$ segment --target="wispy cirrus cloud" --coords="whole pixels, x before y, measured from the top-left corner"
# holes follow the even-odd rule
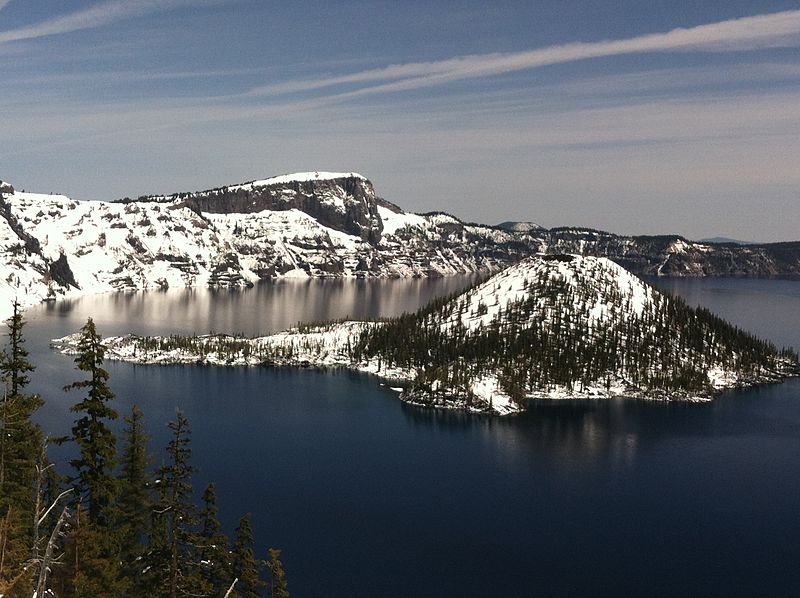
[[[181,71],[112,71],[65,73],[41,75],[28,75],[10,79],[16,85],[75,83],[90,81],[96,83],[108,83],[118,84],[122,82],[171,81],[190,79],[196,80],[211,79],[263,74],[266,69],[262,68],[235,68],[231,69],[189,70]]]
[[[0,31],[0,43],[4,43],[32,39],[90,29],[105,26],[120,21],[191,4],[198,4],[197,0],[111,0],[76,12],[46,20],[38,23],[10,30]],[[11,0],[0,0],[0,11],[7,3]]]
[[[702,222],[687,223],[685,214],[703,204],[708,212],[729,215],[725,230],[770,230],[770,241],[796,237],[798,173],[795,157],[800,149],[800,90],[793,87],[780,90],[753,89],[741,94],[687,95],[598,106],[593,102],[565,108],[559,89],[542,90],[534,110],[527,110],[530,98],[516,106],[497,91],[497,102],[488,108],[470,101],[461,107],[440,96],[425,97],[426,117],[411,112],[421,101],[399,97],[399,109],[387,112],[384,106],[337,106],[298,114],[293,102],[267,106],[192,105],[190,109],[176,101],[161,100],[150,105],[99,105],[80,110],[60,105],[31,122],[13,118],[3,130],[9,152],[2,162],[34,160],[53,152],[70,164],[90,160],[113,174],[106,186],[99,186],[79,170],[74,180],[38,183],[40,189],[66,190],[80,197],[109,198],[216,186],[322,163],[361,171],[379,184],[385,196],[412,210],[446,209],[468,219],[493,222],[525,216],[549,226],[580,223],[623,232],[641,233],[678,232],[692,236],[705,235]],[[499,182],[509,201],[468,204],[464,196],[496,197]],[[177,168],[141,176],[144,166],[160,162],[175,164]],[[625,229],[618,218],[621,206],[631,215]],[[750,197],[733,207],[731,196]],[[63,177],[71,174],[60,165],[54,170]],[[174,161],[189,152],[191,160]],[[129,160],[141,160],[134,168]]]
[[[800,46],[800,9],[728,20],[689,28],[680,28],[662,33],[649,34],[626,39],[562,44],[528,51],[463,56],[437,61],[400,64],[338,76],[286,82],[254,88],[247,95],[266,96],[309,91],[340,85],[373,83],[377,84],[338,94],[338,98],[402,91],[434,86],[456,81],[483,77],[594,58],[631,54],[678,51],[722,52]]]

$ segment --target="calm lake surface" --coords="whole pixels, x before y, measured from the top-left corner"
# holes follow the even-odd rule
[[[291,594],[296,597],[489,596],[800,596],[800,381],[726,394],[710,405],[660,404],[626,400],[542,402],[523,416],[504,420],[422,410],[401,405],[394,393],[369,376],[339,371],[139,365],[108,363],[121,414],[137,403],[145,412],[154,450],[161,454],[167,441],[166,423],[180,407],[192,422],[196,490],[214,480],[224,523],[231,531],[242,514],[250,511],[261,557],[271,545],[282,548]],[[59,389],[79,377],[70,358],[49,351],[47,340],[75,331],[92,315],[101,333],[238,332],[254,334],[280,330],[301,320],[398,314],[467,285],[468,279],[401,281],[283,281],[244,291],[181,290],[91,297],[28,310],[26,336],[37,371],[34,386],[48,401],[38,417],[50,435],[67,434],[74,418],[68,409],[78,398]],[[800,281],[712,280],[659,280],[657,284],[781,345],[800,347]]]

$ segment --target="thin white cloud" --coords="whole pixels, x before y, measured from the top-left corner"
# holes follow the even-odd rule
[[[540,96],[527,96],[520,102],[498,96],[496,104],[484,100],[457,105],[443,98],[431,98],[423,114],[401,103],[388,113],[384,106],[374,108],[333,106],[313,100],[258,106],[224,105],[180,99],[159,100],[143,106],[138,102],[72,106],[60,102],[32,119],[26,105],[5,107],[11,117],[3,129],[15,150],[44,143],[83,144],[87,139],[137,137],[145,138],[160,131],[170,131],[169,136],[185,137],[195,131],[215,131],[239,139],[232,131],[245,122],[247,127],[265,127],[271,137],[293,136],[305,132],[312,136],[338,138],[342,132],[331,133],[338,126],[365,144],[392,145],[392,138],[409,140],[409,147],[424,146],[433,155],[452,156],[458,147],[474,154],[476,146],[489,153],[527,155],[564,149],[649,143],[662,144],[697,142],[720,144],[730,142],[749,144],[772,136],[800,139],[800,96],[797,90],[751,90],[737,94],[708,92],[651,99],[626,99],[606,105],[570,101],[569,87],[548,89]],[[604,89],[607,85],[598,79],[597,85]]]
[[[11,0],[0,0],[0,10],[1,10],[7,5],[8,5]]]
[[[6,79],[15,85],[26,85],[35,84],[39,85],[79,83],[89,81],[100,83],[118,84],[122,82],[157,81],[165,81],[189,79],[204,79],[234,77],[244,75],[250,75],[263,74],[266,69],[260,68],[240,68],[236,69],[229,69],[173,71],[110,71],[67,73],[27,76]]]
[[[123,20],[194,3],[190,0],[111,0],[77,12],[54,18],[31,25],[10,30],[0,32],[0,43],[5,43],[73,32],[105,26]],[[6,4],[11,0],[0,0],[0,10]]]
[[[336,95],[342,99],[371,94],[395,92],[434,86],[456,81],[483,77],[594,58],[628,54],[674,51],[699,51],[710,52],[739,51],[800,45],[800,9],[741,18],[624,39],[585,43],[570,43],[522,52],[472,55],[431,62],[400,64],[339,76],[280,83],[256,88],[250,91],[249,95],[263,96],[314,90],[337,85],[386,82]]]

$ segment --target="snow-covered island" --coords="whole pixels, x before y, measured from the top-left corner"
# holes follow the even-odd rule
[[[343,367],[374,374],[402,386],[401,399],[412,404],[506,415],[521,412],[532,399],[632,397],[659,400],[708,401],[724,389],[776,382],[800,374],[797,355],[790,349],[779,350],[702,309],[692,309],[678,299],[663,294],[608,259],[567,255],[537,255],[510,267],[455,297],[437,300],[416,313],[380,321],[365,322],[347,321],[302,326],[273,335],[249,339],[222,335],[183,337],[143,337],[132,335],[106,338],[107,358],[147,364],[199,363],[230,366],[259,364],[323,367]],[[66,353],[74,353],[79,335],[75,334],[52,341],[55,348]]]

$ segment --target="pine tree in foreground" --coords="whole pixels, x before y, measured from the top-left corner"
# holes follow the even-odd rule
[[[128,582],[123,574],[120,556],[121,548],[121,536],[105,525],[93,521],[83,506],[79,505],[67,538],[67,553],[68,557],[65,561],[67,566],[68,586],[65,595],[77,598],[91,598],[99,596],[120,596],[128,589]]]
[[[107,384],[109,374],[102,366],[105,354],[105,348],[91,318],[81,330],[75,362],[78,370],[88,373],[89,378],[66,385],[65,390],[86,390],[86,396],[70,410],[83,415],[75,423],[72,429],[72,437],[78,446],[80,453],[79,457],[70,461],[77,474],[71,479],[75,485],[78,496],[86,505],[89,521],[106,527],[109,522],[109,511],[116,495],[115,480],[113,476],[116,453],[116,439],[107,422],[118,418],[118,413],[107,404],[116,397]]]
[[[201,575],[205,587],[209,588],[211,592],[228,587],[234,578],[231,571],[230,555],[228,547],[228,538],[222,531],[218,515],[215,487],[213,483],[209,483],[203,493],[203,507],[200,513],[200,526],[198,552],[197,559],[200,565]]]
[[[282,562],[279,558],[281,551],[280,549],[271,548],[268,550],[269,558],[265,564],[269,572],[270,578],[269,586],[271,598],[288,598],[290,595],[288,589],[288,584],[285,577],[285,573]]]
[[[261,579],[260,575],[263,562],[255,557],[253,546],[254,540],[250,520],[249,512],[241,518],[236,529],[232,554],[234,576],[240,580],[236,586],[237,594],[243,598],[259,598],[260,590],[266,585]]]
[[[102,367],[105,348],[91,318],[82,329],[75,361],[78,370],[89,373],[87,379],[65,386],[65,390],[84,390],[87,395],[71,409],[81,416],[75,421],[70,439],[76,441],[79,457],[70,461],[75,472],[66,491],[47,455],[47,441],[30,417],[41,402],[38,396],[23,394],[33,368],[28,360],[21,332],[24,322],[17,305],[9,322],[10,349],[0,354],[0,369],[4,392],[0,415],[0,596],[58,596],[62,598],[106,596],[222,596],[234,585],[233,559],[241,575],[233,595],[260,597],[266,584],[259,578],[264,562],[253,558],[253,538],[248,516],[240,522],[233,553],[219,523],[213,483],[205,489],[201,513],[191,501],[190,429],[187,419],[179,412],[169,427],[173,436],[167,448],[168,462],[157,471],[158,480],[151,482],[150,459],[141,410],[135,406],[126,421],[119,476],[115,479],[116,439],[108,423],[118,415],[108,404],[115,396],[108,386],[108,374]]]
[[[197,522],[197,509],[191,501],[192,488],[191,479],[194,469],[189,462],[191,455],[189,421],[178,410],[175,419],[168,424],[172,437],[167,448],[168,462],[157,470],[159,500],[153,510],[156,518],[149,552],[145,560],[151,571],[147,595],[173,597],[202,594],[202,581],[199,565],[196,558],[199,540],[195,530]]]
[[[29,359],[23,336],[24,319],[19,304],[15,299],[12,316],[7,321],[8,331],[8,347],[0,356],[0,375],[2,379],[2,395],[0,405],[0,594],[23,591],[33,583],[32,576],[36,569],[34,561],[27,563],[33,567],[24,568],[28,558],[34,559],[36,550],[34,532],[34,483],[40,450],[44,441],[41,429],[31,418],[42,403],[40,396],[25,394],[24,390],[30,381],[29,374],[35,370]]]
[[[116,397],[108,385],[109,374],[102,366],[106,350],[91,318],[81,330],[75,362],[77,369],[88,374],[88,379],[77,381],[64,387],[64,391],[81,390],[87,394],[70,410],[80,415],[72,427],[72,437],[78,448],[79,456],[69,461],[76,473],[69,479],[75,490],[75,514],[67,540],[67,549],[69,556],[66,560],[67,593],[75,597],[96,596],[100,591],[112,596],[125,590],[127,584],[122,572],[120,554],[123,540],[114,525],[118,482],[114,476],[116,461],[116,438],[108,423],[117,418],[117,412],[108,405]]]
[[[145,541],[148,534],[151,520],[152,500],[150,494],[151,481],[148,469],[152,461],[148,451],[148,437],[144,428],[143,413],[139,407],[134,404],[130,417],[125,417],[126,426],[123,432],[124,443],[120,460],[119,494],[117,512],[117,524],[121,537],[121,558],[125,575],[132,585],[131,592],[135,593],[139,587],[141,565],[139,561],[145,551]]]

